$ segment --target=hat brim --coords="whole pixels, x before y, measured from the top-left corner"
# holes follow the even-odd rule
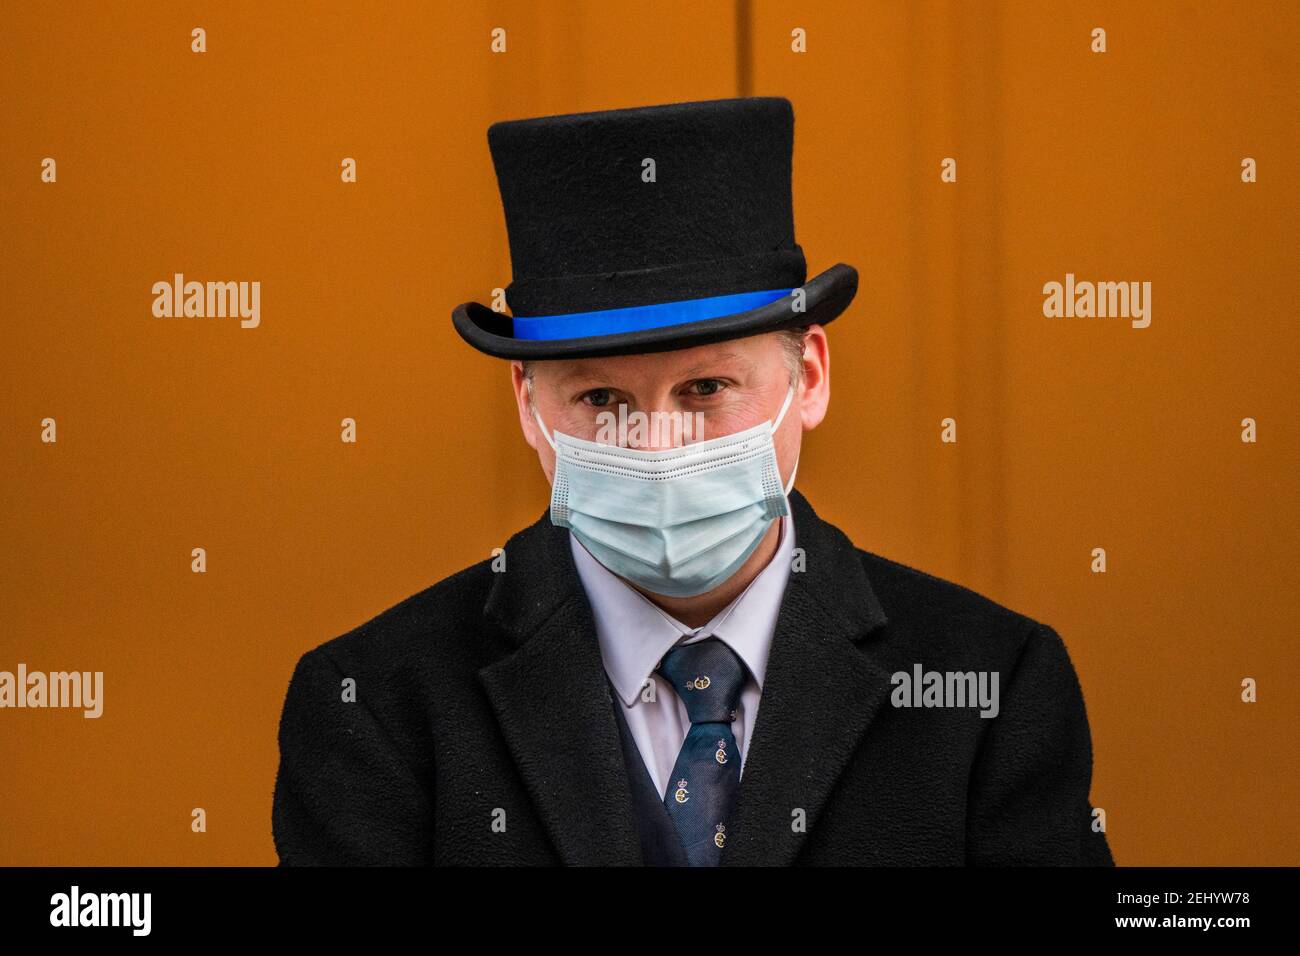
[[[857,293],[858,273],[852,266],[839,262],[804,284],[804,309],[795,312],[793,295],[786,295],[761,307],[716,318],[649,329],[578,338],[535,340],[514,338],[512,318],[477,302],[462,303],[452,311],[453,325],[464,340],[479,351],[499,358],[538,360],[623,355],[679,349],[805,325],[829,323],[846,309]]]

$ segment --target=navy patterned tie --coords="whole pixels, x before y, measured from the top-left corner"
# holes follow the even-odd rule
[[[720,639],[710,638],[691,644],[679,645],[668,653],[658,668],[684,702],[691,724],[676,761],[664,798],[665,806],[676,827],[691,866],[715,866],[719,862],[727,835],[727,826],[740,776],[741,759],[731,727],[732,715],[737,708],[746,673],[741,659]]]

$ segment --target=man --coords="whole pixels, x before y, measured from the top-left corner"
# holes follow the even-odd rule
[[[549,513],[510,539],[501,555],[460,572],[301,656],[284,702],[272,827],[281,863],[745,865],[828,864],[1113,864],[1089,802],[1091,743],[1081,690],[1064,645],[1053,629],[967,590],[857,548],[792,488],[803,434],[821,422],[830,400],[828,324],[855,296],[857,272],[839,263],[807,282],[803,252],[794,241],[790,188],[794,114],[784,98],[745,98],[495,123],[488,135],[505,209],[514,275],[506,294],[511,317],[470,302],[453,311],[454,326],[473,347],[509,361],[522,430],[553,487]]]

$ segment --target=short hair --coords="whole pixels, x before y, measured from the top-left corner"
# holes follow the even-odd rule
[[[780,344],[784,352],[792,382],[802,381],[803,376],[803,368],[802,361],[804,353],[804,341],[809,329],[808,325],[778,330],[777,333],[780,337]],[[524,359],[521,364],[524,376],[531,384],[534,369],[533,360]]]

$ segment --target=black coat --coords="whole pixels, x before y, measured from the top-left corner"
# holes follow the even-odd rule
[[[752,738],[721,864],[725,865],[1114,864],[1105,835],[1092,829],[1090,735],[1080,686],[1064,645],[1054,630],[957,585],[856,548],[841,531],[820,519],[797,490],[789,496],[806,568],[791,574],[777,622]],[[629,784],[590,607],[572,560],[567,535],[545,516],[507,541],[503,573],[484,561],[442,581],[301,656],[290,682],[279,729],[280,761],[273,802],[273,836],[281,864],[637,865],[643,862]],[[977,708],[905,708],[893,706],[891,675],[920,663],[925,671],[998,671],[1001,712],[981,718]],[[343,702],[344,679],[355,679],[356,703]]]

